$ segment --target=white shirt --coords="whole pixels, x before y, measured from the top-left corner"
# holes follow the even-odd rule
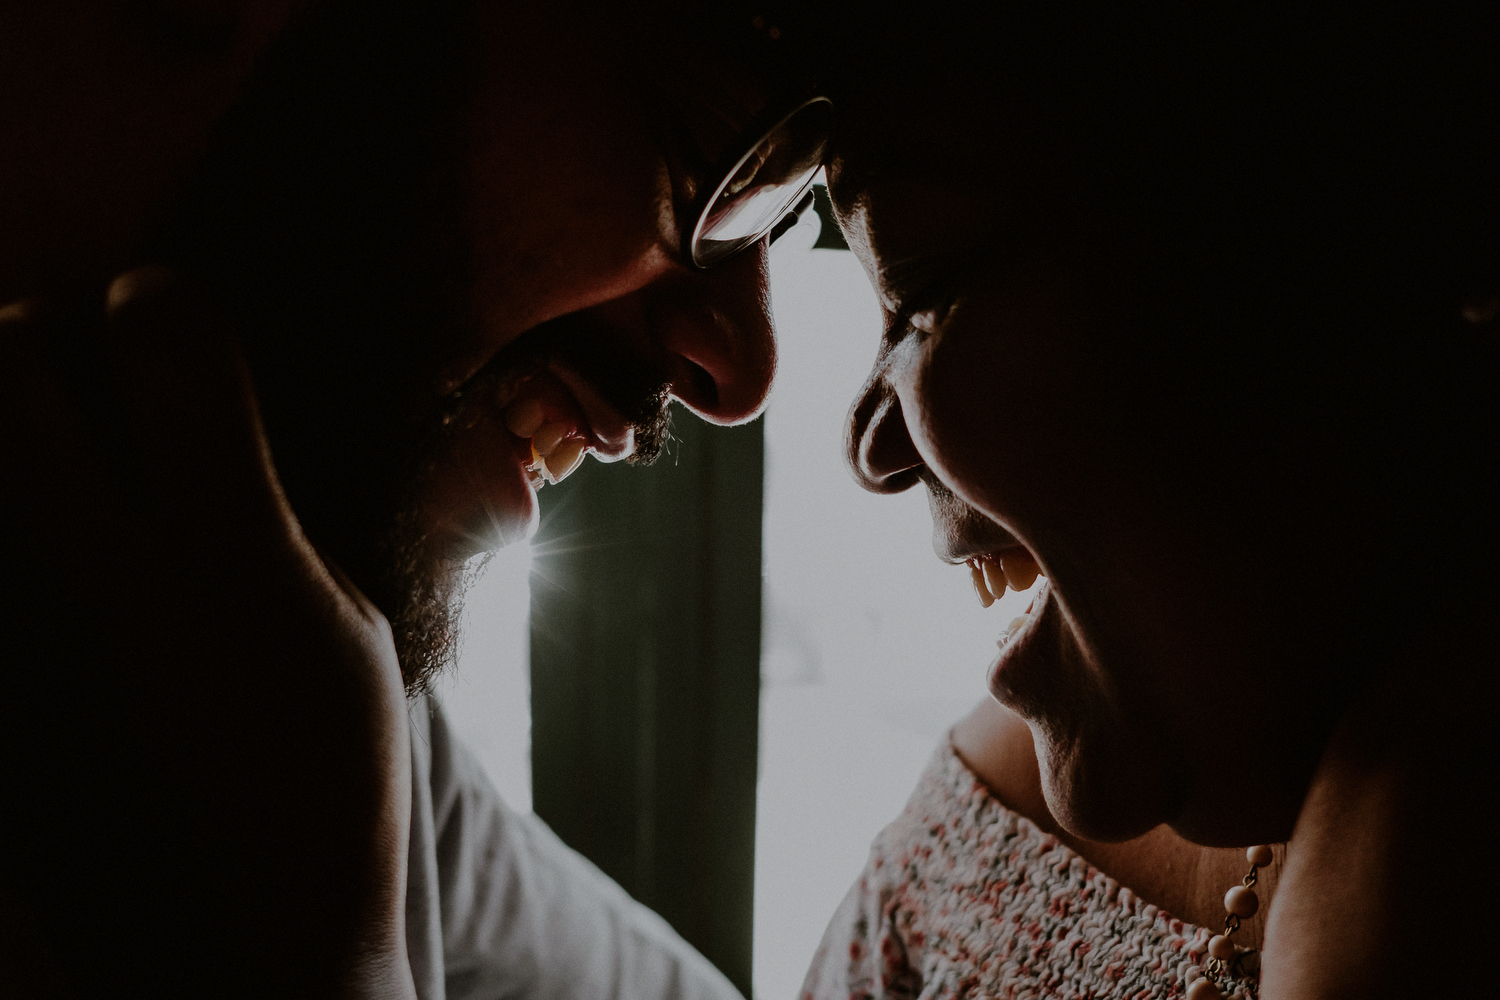
[[[505,998],[592,1000],[743,1000],[733,985],[659,916],[636,901],[585,858],[565,845],[537,816],[513,812],[499,797],[477,760],[455,738],[436,702],[424,697],[412,704],[413,797],[406,914],[409,957],[420,1000],[499,1000]]]

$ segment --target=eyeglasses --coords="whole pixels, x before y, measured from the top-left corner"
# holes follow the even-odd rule
[[[777,118],[765,131],[746,130],[755,139],[744,153],[731,161],[731,166],[702,202],[692,229],[684,232],[683,256],[701,270],[713,267],[770,234],[773,241],[791,226],[813,201],[810,189],[832,139],[834,120],[832,101],[818,95],[805,100]]]

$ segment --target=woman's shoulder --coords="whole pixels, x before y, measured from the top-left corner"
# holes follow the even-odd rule
[[[885,887],[926,885],[931,876],[940,876],[945,887],[957,887],[959,878],[977,878],[1029,865],[1035,858],[1060,846],[1057,838],[998,799],[983,778],[970,767],[949,735],[939,744],[900,815],[875,838],[867,871],[883,875]]]
[[[1004,994],[1007,989],[1046,982],[1080,995],[1146,990],[1147,997],[1181,990],[1198,975],[1209,933],[1146,901],[1099,870],[1053,834],[1000,800],[963,754],[956,737],[940,744],[901,815],[875,838],[867,864],[828,928],[804,987],[804,1000],[852,996],[937,997],[974,992]]]
[[[932,995],[928,989],[930,957],[947,952],[949,942],[962,932],[972,900],[986,898],[990,887],[1017,879],[1048,838],[1040,829],[993,798],[983,781],[968,768],[949,739],[943,739],[934,752],[901,813],[873,839],[866,865],[831,920],[803,985],[802,1000],[842,1000],[846,997],[900,998]]]

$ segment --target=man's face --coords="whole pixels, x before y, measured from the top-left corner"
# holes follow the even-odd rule
[[[431,347],[437,391],[469,393],[481,381],[491,398],[465,416],[422,501],[428,529],[461,555],[530,533],[536,521],[535,475],[524,475],[533,456],[523,431],[541,415],[540,441],[561,432],[603,461],[655,456],[669,396],[711,422],[736,423],[757,414],[768,390],[775,359],[762,248],[756,248],[710,273],[693,271],[680,258],[681,230],[694,220],[680,217],[682,178],[674,177],[662,100],[619,57],[607,38],[581,37],[572,26],[485,6],[478,23],[482,59],[463,126],[467,132],[462,217],[470,253],[462,335]]]
[[[212,245],[200,270],[240,318],[278,469],[310,537],[349,572],[391,618],[409,685],[419,685],[447,656],[458,570],[469,555],[530,535],[538,518],[533,445],[551,453],[550,472],[560,474],[581,449],[607,461],[653,456],[665,435],[665,407],[672,397],[709,421],[732,424],[757,414],[768,391],[775,359],[762,247],[755,248],[709,272],[693,271],[679,257],[683,179],[662,123],[669,111],[626,58],[629,40],[603,30],[585,35],[541,12],[480,7],[417,17],[412,25],[310,21],[263,80],[199,185],[211,207],[205,215],[185,214],[194,240]],[[273,167],[247,167],[270,137]]]

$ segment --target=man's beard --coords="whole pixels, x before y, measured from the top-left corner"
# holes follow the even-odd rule
[[[410,698],[428,693],[436,679],[456,661],[460,646],[459,624],[462,613],[462,597],[473,575],[451,561],[433,559],[424,544],[423,533],[412,510],[398,512],[385,539],[376,544],[378,575],[367,588],[375,594],[371,597],[388,617],[406,691]]]
[[[424,486],[455,435],[499,394],[507,395],[524,380],[555,362],[583,374],[632,426],[636,448],[626,463],[649,465],[661,455],[670,439],[669,389],[649,366],[621,349],[584,316],[566,316],[533,329],[504,350],[454,394],[426,422],[409,462],[391,466],[389,495],[403,498],[391,512],[368,511],[360,519],[375,526],[385,521],[385,531],[358,548],[372,555],[356,578],[390,622],[408,695],[426,694],[440,675],[455,663],[461,646],[460,624],[465,593],[493,554],[493,549],[466,562],[442,555],[425,529],[419,500]],[[489,539],[488,545],[499,546],[501,539]]]
[[[662,375],[615,345],[583,317],[565,317],[526,333],[447,400],[427,395],[442,346],[467,342],[473,265],[465,223],[467,111],[477,64],[471,0],[412,4],[399,0],[335,0],[316,7],[266,57],[245,96],[226,119],[151,252],[181,269],[210,306],[239,327],[275,462],[289,500],[309,538],[356,582],[390,620],[408,691],[423,692],[456,655],[465,569],[430,537],[419,505],[423,488],[468,411],[492,403],[494,388],[558,360],[590,379],[637,429],[637,462],[656,457],[667,437]]]

